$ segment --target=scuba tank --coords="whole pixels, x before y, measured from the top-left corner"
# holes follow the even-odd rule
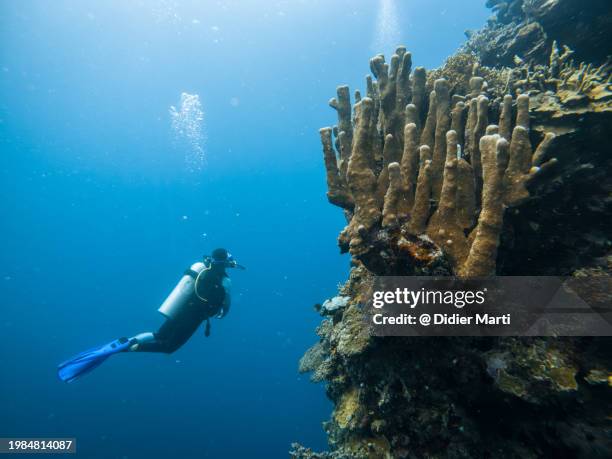
[[[247,268],[237,263],[229,253],[223,249],[225,256],[223,260],[214,259],[214,256],[204,256],[204,262],[197,262],[192,264],[190,268],[186,270],[184,274],[170,294],[162,304],[158,310],[163,315],[168,318],[172,319],[176,318],[193,299],[195,292],[195,297],[204,302],[211,304],[216,307],[223,305],[225,295],[230,293],[218,290],[223,286],[223,279],[215,279],[217,282],[205,282],[204,288],[198,292],[197,287],[201,287],[198,281],[202,280],[212,273],[210,270],[214,264],[221,263],[227,268],[237,268],[243,270]]]
[[[199,274],[206,269],[208,269],[204,263],[200,262],[196,262],[186,271],[173,290],[160,307],[158,311],[166,317],[171,319],[176,317],[181,311],[193,298],[194,288],[196,280]]]

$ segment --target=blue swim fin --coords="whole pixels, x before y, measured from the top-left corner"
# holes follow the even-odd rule
[[[71,382],[83,375],[91,371],[103,363],[109,356],[126,350],[132,343],[126,338],[120,338],[102,346],[90,349],[77,355],[71,359],[62,363],[58,367],[58,375],[61,380],[65,382]]]

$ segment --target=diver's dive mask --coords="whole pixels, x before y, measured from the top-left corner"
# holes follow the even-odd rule
[[[217,259],[213,256],[208,255],[204,256],[204,264],[208,266],[217,265],[221,265],[226,268],[237,268],[243,270],[247,268],[239,264],[238,264],[231,254],[232,253],[226,252],[228,254],[222,259]]]

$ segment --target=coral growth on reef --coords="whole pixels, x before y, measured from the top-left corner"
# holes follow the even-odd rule
[[[352,106],[348,87],[340,86],[330,104],[338,113],[338,125],[320,130],[326,169],[329,201],[343,209],[348,222],[338,239],[340,250],[352,254],[351,275],[337,296],[316,309],[324,318],[317,331],[320,340],[300,360],[300,372],[311,372],[312,381],[324,382],[335,409],[326,425],[331,451],[317,453],[295,443],[291,455],[296,459],[471,457],[528,458],[553,457],[611,457],[612,445],[609,418],[612,405],[612,357],[609,338],[423,338],[371,336],[362,311],[375,275],[569,275],[581,277],[609,275],[612,268],[612,158],[608,135],[612,127],[612,96],[606,50],[587,49],[610,31],[602,29],[601,2],[594,2],[591,9],[575,16],[574,35],[553,25],[558,14],[576,9],[575,0],[490,0],[498,15],[440,68],[430,71],[418,67],[412,71],[411,54],[400,46],[387,64],[382,54],[372,58],[364,96],[356,90]],[[583,35],[586,26],[593,26],[592,37]]]
[[[347,86],[338,87],[338,96],[329,103],[338,112],[338,127],[320,130],[326,168],[330,202],[345,209],[350,222],[339,237],[340,246],[376,274],[407,274],[416,266],[422,274],[434,266],[439,270],[445,265],[454,274],[478,276],[494,274],[505,206],[515,206],[529,198],[528,185],[556,161],[547,154],[555,135],[547,132],[534,152],[529,135],[529,95],[490,100],[487,96],[488,85],[482,77],[474,76],[469,79],[470,92],[465,95],[454,94],[445,78],[435,80],[427,102],[425,70],[418,67],[411,76],[411,55],[401,46],[392,57],[388,66],[381,54],[371,60],[370,66],[376,80],[368,79],[367,97],[357,99],[352,116]],[[495,112],[498,124],[491,124]],[[337,132],[333,143],[332,132]],[[393,258],[399,263],[388,263]]]

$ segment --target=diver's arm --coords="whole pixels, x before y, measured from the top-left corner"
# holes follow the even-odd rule
[[[225,291],[225,295],[222,307],[220,312],[217,318],[224,318],[228,313],[230,308],[231,302],[231,280],[227,277],[225,277],[222,282],[223,287]]]
[[[231,299],[230,295],[226,295],[226,299],[224,301],[219,318],[223,318],[224,317],[228,314],[230,307]]]

